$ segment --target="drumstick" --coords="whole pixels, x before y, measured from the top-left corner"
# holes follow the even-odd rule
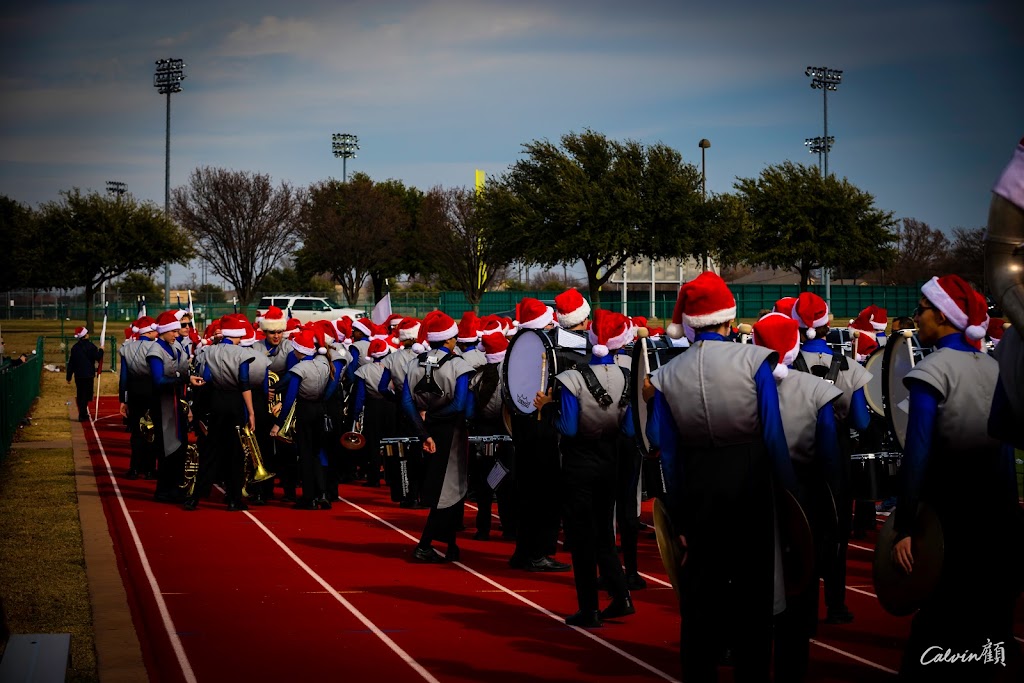
[[[547,354],[543,352],[542,357],[541,367],[540,384],[542,392],[546,392],[547,387],[545,386],[547,377]],[[537,420],[541,421],[541,410],[537,409]]]

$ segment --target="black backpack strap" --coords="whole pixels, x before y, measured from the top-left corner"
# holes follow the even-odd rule
[[[612,399],[608,393],[598,380],[592,368],[588,365],[577,368],[577,370],[582,376],[588,390],[601,407],[606,408],[612,403]]]
[[[805,359],[802,354],[802,352],[798,352],[793,364],[793,369],[801,372],[810,373],[810,370]]]
[[[478,404],[481,408],[488,405],[498,387],[500,378],[499,376],[497,363],[488,363],[481,368],[481,377],[477,389],[477,400]]]
[[[840,354],[834,354],[827,373],[824,378],[828,382],[834,385],[841,371],[847,371],[849,368],[848,362],[846,357]]]
[[[630,369],[619,366],[624,378],[624,388],[618,404],[621,409],[629,405],[630,399],[631,373]]]
[[[425,368],[425,375],[416,385],[414,389],[414,393],[432,393],[439,396],[443,396],[444,392],[436,382],[433,377],[433,372],[440,369],[446,363],[455,356],[452,354],[446,354],[440,359],[434,356],[430,356],[428,351],[418,355],[418,365]]]

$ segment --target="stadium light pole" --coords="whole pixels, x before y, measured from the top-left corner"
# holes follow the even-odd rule
[[[166,95],[166,127],[165,150],[165,215],[169,218],[170,130],[171,95],[182,91],[181,81],[185,79],[183,60],[177,58],[157,59],[154,77],[154,85],[160,94]],[[164,268],[164,286],[165,290],[164,303],[165,307],[169,307],[170,281],[170,263],[165,263]]]
[[[126,193],[126,183],[119,181],[106,181],[106,190],[107,194],[120,198],[122,196]]]
[[[698,145],[701,150],[701,177],[702,199],[702,204],[706,203],[706,184],[705,161],[705,150],[711,147],[711,142],[707,139],[701,139],[698,144]],[[703,270],[706,271],[709,269],[709,255],[705,253],[704,258]]]
[[[336,133],[332,135],[332,147],[333,155],[337,158],[342,158],[343,162],[343,182],[347,182],[347,158],[356,158],[356,151],[360,149],[357,136],[352,134],[342,133]]]
[[[842,79],[842,70],[833,69],[823,66],[819,67],[809,66],[805,70],[805,75],[812,79],[810,84],[812,89],[821,89],[823,94],[824,141],[829,141],[828,126],[827,92],[836,91]],[[823,277],[825,288],[825,301],[831,307],[830,295],[831,291],[830,270],[823,267]],[[823,155],[824,160],[822,177],[827,178],[829,174],[828,165],[829,150],[832,143],[824,144]]]
[[[822,135],[817,137],[805,139],[805,145],[810,153],[818,155],[818,161],[819,173],[823,174],[822,165],[822,155],[826,150],[826,146]],[[835,136],[828,136],[827,150],[830,150],[835,141]]]

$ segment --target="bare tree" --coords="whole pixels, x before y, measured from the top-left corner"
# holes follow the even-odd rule
[[[307,269],[330,273],[341,286],[349,305],[357,305],[360,291],[368,275],[384,261],[391,262],[396,243],[408,224],[409,214],[403,207],[399,198],[377,185],[366,174],[356,174],[346,183],[332,179],[314,185],[310,190],[310,199],[303,212],[301,224],[304,244],[297,257],[297,263]]]
[[[943,271],[958,274],[974,286],[980,291],[984,291],[985,278],[984,259],[984,244],[985,228],[970,229],[959,227],[953,229],[953,239],[948,255],[948,259]]]
[[[904,218],[898,236],[896,257],[891,268],[886,274],[888,283],[897,284],[913,284],[937,274],[944,268],[949,255],[949,241],[945,234],[914,218]]]
[[[240,300],[248,303],[260,287],[265,276],[296,250],[299,233],[299,215],[305,200],[305,190],[293,188],[284,181],[275,189],[269,175],[202,166],[194,170],[187,185],[174,189],[172,196],[172,211],[175,218],[192,236],[209,262],[214,273],[233,285]]]

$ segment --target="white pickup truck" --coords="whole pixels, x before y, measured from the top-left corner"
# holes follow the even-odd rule
[[[353,308],[335,307],[329,300],[320,297],[279,295],[261,298],[258,307],[261,313],[265,313],[270,306],[277,306],[288,315],[297,319],[302,323],[319,320],[335,320],[345,316],[355,319],[365,317],[364,311]]]

